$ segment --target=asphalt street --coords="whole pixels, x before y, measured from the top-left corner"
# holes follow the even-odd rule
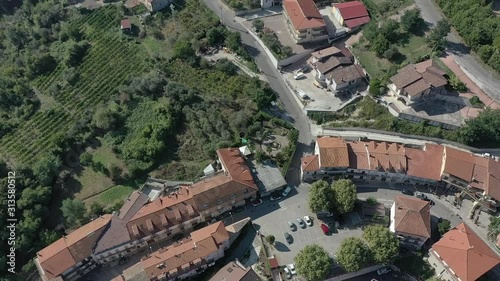
[[[495,77],[472,57],[466,47],[456,35],[452,33],[449,33],[446,39],[450,42],[446,52],[455,56],[456,62],[471,76],[471,79],[493,99],[498,102],[500,101],[500,92],[497,90],[500,89],[500,80]],[[440,11],[431,0],[415,0],[416,5],[420,8],[422,17],[425,21],[433,25],[443,18],[443,17]]]

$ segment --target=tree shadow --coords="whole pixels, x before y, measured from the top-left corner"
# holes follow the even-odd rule
[[[282,252],[290,252],[290,250],[288,246],[281,242],[277,241],[276,240],[274,246],[277,251]]]
[[[394,56],[390,61],[397,64],[402,64],[405,60],[406,62],[407,56],[398,51],[396,55],[394,55]]]
[[[456,55],[470,54],[470,48],[465,45],[466,44],[460,43],[447,41],[447,50],[453,54]]]

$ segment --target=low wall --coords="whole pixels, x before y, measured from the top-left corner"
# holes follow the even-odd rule
[[[253,9],[245,10],[234,11],[234,15],[236,16],[240,16],[250,13],[255,13],[261,11],[262,8],[257,8]],[[229,6],[227,7],[230,9],[232,9]]]

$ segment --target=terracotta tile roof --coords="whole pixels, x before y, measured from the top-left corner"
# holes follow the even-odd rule
[[[358,65],[351,65],[349,66],[336,69],[329,73],[329,78],[334,81],[335,81],[336,84],[340,84],[348,82],[357,79],[361,78],[365,76],[363,72],[361,67]]]
[[[346,26],[352,29],[359,26],[363,25],[367,23],[371,20],[369,16],[364,16],[366,17],[362,17],[354,19],[345,20],[344,23]]]
[[[343,19],[346,20],[360,18],[365,17],[369,17],[368,11],[367,10],[362,2],[358,1],[349,1],[351,2],[337,3],[333,4],[334,7],[339,10],[340,14],[341,14]]]
[[[261,281],[260,277],[253,271],[251,267],[246,268],[238,262],[230,262],[218,271],[209,281]]]
[[[232,180],[248,186],[249,187],[257,190],[258,188],[254,181],[250,170],[242,156],[238,148],[226,148],[217,150],[217,153],[222,164],[225,168],[225,170],[229,175],[232,179]]]
[[[406,172],[407,168],[407,161],[404,147],[400,144],[396,143],[378,142],[372,141],[368,142],[358,141],[348,142],[349,159],[350,163],[349,167],[353,169],[376,170],[383,170],[401,172]]]
[[[121,28],[124,29],[130,29],[131,27],[131,23],[130,19],[125,19],[121,20]]]
[[[484,241],[466,225],[462,223],[446,233],[441,239],[431,247],[440,257],[453,271],[462,281],[471,281],[476,280],[484,274],[500,263],[500,259]]]
[[[340,66],[351,65],[352,61],[348,58],[343,56],[331,56],[329,59],[324,62],[318,62],[316,65],[317,70],[324,75],[328,74],[330,72]]]
[[[344,139],[329,137],[325,137],[316,139],[316,144],[319,150],[319,167],[349,167],[349,157],[346,143]]]
[[[153,201],[143,206],[130,220],[127,224],[127,228],[130,235],[134,239],[148,235],[181,223],[188,219],[198,216],[198,212],[195,208],[194,214],[190,215],[190,208],[195,206],[193,198],[193,189],[188,187],[181,187],[178,191],[168,195],[160,197]]]
[[[407,173],[408,175],[423,178],[431,179],[439,181],[441,178],[441,170],[443,159],[444,146],[435,144],[426,144],[424,149],[405,148],[407,159],[408,166]]]
[[[341,53],[341,50],[333,46],[327,48],[319,50],[310,54],[312,55],[310,56],[314,57],[319,60]]]
[[[488,164],[488,171],[486,179],[486,184],[487,188],[486,193],[496,200],[500,201],[500,163],[495,160],[490,158]]]
[[[468,182],[472,181],[474,174],[474,170],[476,162],[476,156],[469,152],[463,151],[449,147],[445,147],[445,163],[443,172]]]
[[[398,89],[402,89],[406,93],[412,96],[420,93],[434,86],[434,88],[443,86],[447,84],[447,80],[444,76],[446,73],[432,60],[428,60],[415,65],[411,64],[399,70],[397,74],[390,79]]]
[[[319,170],[319,160],[318,155],[312,155],[308,156],[305,156],[301,158],[301,160],[302,170],[305,171],[309,172],[310,171],[315,171]]]
[[[202,260],[219,249],[221,243],[229,239],[229,235],[226,231],[223,222],[218,223],[214,224],[191,233],[191,237],[180,242],[161,249],[142,259],[140,263],[148,276],[160,276],[165,273],[176,272],[184,268],[189,267],[191,263],[195,265],[204,262]]]
[[[37,260],[48,279],[54,278],[58,276],[68,269],[91,255],[93,246],[111,219],[112,215],[106,214],[90,222],[51,244],[37,253]]]
[[[297,30],[309,29],[314,28],[326,27],[325,21],[320,13],[317,8],[313,0],[283,0],[283,7],[291,21],[293,27]]]
[[[395,201],[395,205],[394,228],[397,233],[408,234],[427,238],[431,238],[430,206],[429,202],[421,200],[417,198],[405,196],[396,196]]]
[[[132,239],[127,230],[127,223],[149,200],[148,196],[139,191],[134,191],[127,199],[119,211],[117,215],[113,216],[108,226],[104,231],[93,250],[96,254],[125,243]]]

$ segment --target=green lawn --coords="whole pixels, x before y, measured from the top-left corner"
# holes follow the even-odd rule
[[[404,55],[406,56],[407,60],[411,61],[415,61],[418,58],[425,55],[430,54],[431,50],[427,45],[426,40],[425,42],[425,37],[412,35],[409,39],[408,43],[401,45],[403,46],[398,46],[398,50]]]
[[[365,68],[369,75],[373,78],[382,78],[385,74],[393,64],[386,59],[378,58],[374,52],[367,50],[361,43],[356,45],[353,49],[354,54],[358,59],[361,65]]]
[[[85,167],[74,179],[74,186],[70,187],[75,190],[80,189],[75,194],[75,198],[83,200],[101,192],[115,185],[111,179],[102,173],[93,171],[91,167]]]
[[[106,207],[111,206],[115,203],[118,202],[122,202],[135,190],[134,188],[130,186],[121,185],[117,185],[112,187],[104,192],[94,197],[88,199],[89,202],[85,202],[88,204],[92,202],[97,202],[101,204],[102,206]]]
[[[119,167],[123,170],[125,171],[126,170],[126,166],[125,162],[121,159],[119,159],[115,153],[113,151],[108,139],[106,137],[101,139],[100,138],[101,144],[101,146],[91,151],[93,161],[101,163],[104,167],[108,167],[111,163]]]

